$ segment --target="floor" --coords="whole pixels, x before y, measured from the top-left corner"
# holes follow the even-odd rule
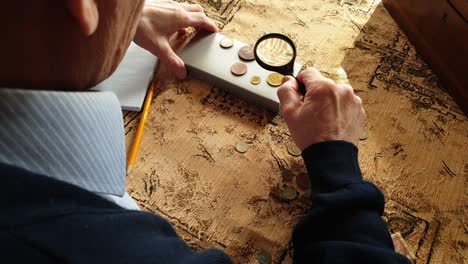
[[[206,8],[206,13],[221,27],[221,33],[250,44],[266,32],[279,32],[290,36],[298,45],[298,62],[319,68],[322,73],[338,82],[351,84],[363,100],[368,117],[366,125],[369,137],[360,144],[360,163],[365,178],[379,186],[387,196],[385,218],[392,233],[400,232],[417,258],[414,263],[467,263],[467,244],[468,120],[444,89],[378,0],[327,0],[319,1],[297,0],[195,0]],[[287,128],[280,117],[223,91],[221,87],[215,87],[191,78],[179,82],[168,76],[162,67],[158,73],[159,87],[154,99],[136,164],[127,179],[127,190],[138,202],[143,209],[162,215],[174,225],[181,236],[196,250],[212,247],[220,248],[228,252],[236,263],[258,263],[258,256],[271,255],[274,263],[291,263],[289,242],[292,228],[309,206],[307,184],[303,179],[304,167],[301,159],[288,153],[287,146],[291,141]],[[125,112],[127,147],[131,144],[139,119],[139,114]],[[276,190],[285,186],[294,187],[300,193],[292,202],[278,199]],[[235,145],[240,142],[248,143],[250,149],[245,153],[236,152]]]

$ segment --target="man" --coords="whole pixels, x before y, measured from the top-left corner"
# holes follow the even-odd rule
[[[215,31],[216,27],[204,14],[201,6],[164,1],[144,4],[142,0],[36,0],[32,1],[9,1],[3,3],[0,13],[3,41],[0,45],[0,124],[0,167],[3,189],[0,195],[0,250],[3,262],[12,263],[230,263],[229,257],[219,250],[211,249],[195,253],[179,238],[169,223],[158,216],[136,210],[137,206],[125,192],[125,154],[122,117],[116,97],[108,93],[32,91],[37,90],[84,90],[107,78],[116,68],[132,39],[155,54],[181,79],[186,75],[183,63],[169,46],[168,38],[174,33],[190,26]],[[337,84],[321,75],[316,69],[310,68],[300,74],[297,79],[306,85],[308,91],[303,99],[299,93],[295,79],[287,77],[278,91],[283,115],[293,139],[300,148],[311,179],[313,206],[308,214],[298,223],[293,232],[294,258],[297,263],[408,263],[407,259],[395,253],[387,228],[381,218],[384,202],[383,194],[373,185],[362,180],[357,158],[358,137],[364,123],[365,115],[360,98],[355,96],[350,86]]]

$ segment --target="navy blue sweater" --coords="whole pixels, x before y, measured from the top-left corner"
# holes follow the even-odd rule
[[[0,259],[5,263],[231,263],[229,257],[220,250],[211,249],[195,253],[177,235],[171,225],[159,216],[144,212],[126,210],[94,194],[69,184],[0,163],[1,178],[0,207]],[[394,252],[393,245],[387,228],[381,218],[384,205],[383,195],[375,186],[362,180],[357,157],[358,152],[355,146],[346,142],[335,141],[316,144],[303,151],[303,157],[311,179],[312,191],[312,207],[309,212],[295,227],[293,233],[294,258],[297,263],[410,263],[406,258]]]

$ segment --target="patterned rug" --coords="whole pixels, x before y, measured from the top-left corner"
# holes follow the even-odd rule
[[[385,193],[387,201],[385,219],[392,234],[399,231],[416,258],[415,263],[467,263],[467,237],[468,123],[466,118],[378,0],[327,0],[319,1],[297,0],[193,0],[205,7],[207,15],[216,21],[223,34],[247,43],[255,43],[256,39],[267,32],[280,32],[294,39],[298,47],[298,62],[319,68],[324,75],[339,82],[351,84],[363,100],[368,117],[366,126],[370,137],[360,144],[360,161],[364,177],[378,185]],[[198,80],[192,79],[177,81],[166,76],[163,70],[157,74],[162,81],[154,100],[136,164],[128,179],[128,191],[144,209],[162,215],[174,225],[181,236],[197,251],[212,246],[227,251],[236,263],[258,263],[258,259],[270,255],[273,263],[291,263],[290,241],[292,228],[309,207],[307,185],[303,180],[304,167],[301,158],[288,155],[287,146],[291,141],[287,128],[281,119],[263,109]],[[125,112],[127,145],[131,144],[140,116]],[[291,201],[278,200],[277,189],[290,185],[298,191],[298,197]],[[235,150],[237,142],[246,142],[250,148],[243,155]]]

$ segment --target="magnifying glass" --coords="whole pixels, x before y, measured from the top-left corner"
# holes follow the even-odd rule
[[[294,76],[294,65],[297,53],[295,44],[291,39],[284,35],[276,33],[271,33],[261,37],[256,43],[254,47],[254,55],[257,62],[262,68],[279,73],[283,75],[289,75]],[[305,95],[306,91],[304,84],[298,82],[299,88],[302,95]]]

